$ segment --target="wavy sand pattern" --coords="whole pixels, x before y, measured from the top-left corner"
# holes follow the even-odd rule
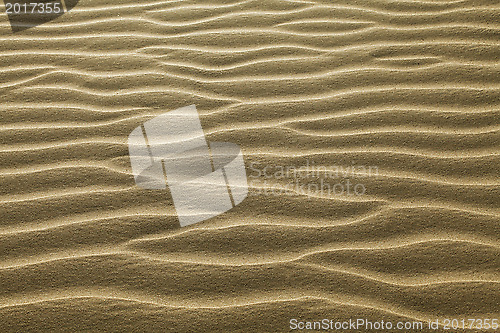
[[[290,318],[306,320],[364,318],[374,321],[431,320],[450,318],[500,318],[500,0],[401,1],[371,0],[128,1],[81,0],[74,10],[51,22],[13,35],[5,14],[0,20],[0,218],[0,328],[2,332],[54,331],[179,332],[288,332]],[[196,103],[208,140],[234,142],[241,146],[252,182],[249,197],[234,209],[208,221],[180,229],[173,204],[166,191],[140,189],[135,185],[128,157],[127,136],[137,126],[158,114]],[[257,177],[250,167],[278,171],[280,166],[312,166],[319,172],[300,176],[300,181],[317,185],[334,167],[376,166],[378,173],[340,175],[366,187],[366,194],[357,196],[290,187],[281,196],[266,191],[293,184],[298,175]]]

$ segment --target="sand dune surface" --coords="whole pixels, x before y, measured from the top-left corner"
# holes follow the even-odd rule
[[[361,318],[373,321],[424,321],[422,332],[445,332],[445,319],[500,319],[500,1],[485,0],[392,1],[388,0],[208,0],[129,1],[81,0],[70,12],[39,26],[13,33],[6,15],[0,18],[0,332],[290,332],[290,319],[342,321]],[[134,128],[162,113],[195,103],[208,141],[236,142],[243,152],[249,185],[249,196],[232,210],[204,222],[181,228],[169,190],[145,190],[135,185],[128,154],[127,137]],[[440,320],[439,329],[428,329],[427,322]],[[480,331],[461,327],[458,332]]]

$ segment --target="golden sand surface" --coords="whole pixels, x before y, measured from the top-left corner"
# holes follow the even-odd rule
[[[4,7],[0,9],[0,332],[313,332],[292,329],[289,321],[347,320],[361,318],[372,321],[424,321],[424,329],[407,332],[472,332],[480,329],[444,330],[445,319],[500,319],[500,1],[496,0],[191,0],[81,0],[73,10],[48,23],[13,34]],[[204,222],[181,228],[168,190],[143,190],[134,183],[126,139],[133,129],[157,115],[195,103],[208,141],[234,142],[242,148],[250,186],[248,197],[232,210]],[[319,191],[324,181],[345,186],[347,181],[364,189],[362,195]],[[428,329],[426,322],[440,320],[440,329]],[[310,172],[294,171],[307,166]]]

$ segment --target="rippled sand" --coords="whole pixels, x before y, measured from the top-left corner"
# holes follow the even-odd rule
[[[5,13],[0,18],[0,332],[288,332],[290,319],[400,321],[500,317],[500,1],[281,0],[219,1],[129,1],[81,0],[72,11],[47,24],[13,34]],[[248,198],[232,210],[208,221],[180,229],[173,202],[165,190],[143,190],[135,185],[128,156],[127,136],[135,127],[158,114],[196,103],[208,140],[235,142],[242,148],[251,186]],[[293,187],[278,195],[269,192],[294,183],[297,177],[275,177],[280,167],[309,165],[322,172],[299,176],[301,183],[319,185],[323,176],[335,167],[374,166],[377,174],[349,174],[334,181],[364,184],[367,193],[358,196],[314,191],[314,187]],[[267,165],[270,177],[257,176]]]

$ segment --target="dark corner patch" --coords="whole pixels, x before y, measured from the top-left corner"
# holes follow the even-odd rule
[[[6,13],[7,13],[11,26],[12,30],[14,33],[28,29],[53,20],[59,17],[76,6],[79,0],[30,0],[4,0]]]

